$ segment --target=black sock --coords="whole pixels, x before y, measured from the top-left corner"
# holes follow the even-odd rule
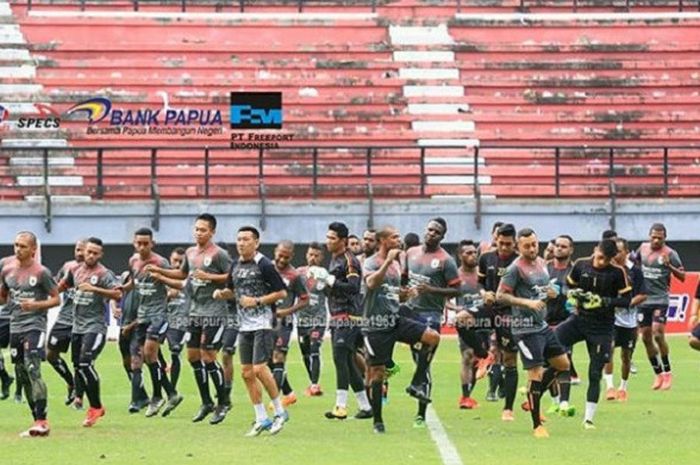
[[[152,399],[162,399],[162,381],[160,365],[158,361],[147,363],[150,374],[152,382],[153,392]]]
[[[173,386],[164,369],[164,364],[158,363],[160,373],[161,377],[161,385],[167,396],[169,398],[177,394],[177,392]]]
[[[649,360],[653,369],[654,373],[658,375],[662,373],[662,368],[659,362],[658,357],[659,356],[651,356],[653,357],[649,357]]]
[[[293,390],[288,380],[288,378],[286,370],[284,372],[284,379],[282,385],[282,391],[283,395],[287,395],[292,394]]]
[[[191,367],[192,367],[202,403],[202,404],[209,405],[214,404],[209,391],[207,371],[203,362],[199,361],[194,362],[190,362]]]
[[[427,382],[428,374],[427,375],[434,352],[433,347],[422,347],[415,358],[416,362],[416,367],[414,375],[412,379],[411,384],[415,386],[421,386]]]
[[[54,360],[49,362],[54,369],[61,377],[65,381],[67,385],[73,387],[74,385],[74,380],[69,368],[65,361],[59,356]]]
[[[284,364],[282,363],[270,362],[269,366],[272,372],[273,377],[278,388],[281,390],[284,382]]]
[[[232,382],[225,382],[224,388],[225,396],[224,403],[227,405],[231,405],[232,384]]]
[[[142,369],[138,368],[131,371],[132,375],[131,380],[131,400],[133,404],[143,399],[142,395],[143,387]]]
[[[395,365],[395,361],[394,363],[393,359],[390,359],[385,365],[386,369],[392,369]]]
[[[177,384],[179,379],[181,368],[181,362],[179,353],[171,353],[171,357],[170,380],[174,389],[177,390]]]
[[[665,372],[671,372],[670,360],[668,355],[663,355],[662,354],[661,359],[663,370]]]
[[[320,358],[318,353],[309,355],[310,373],[310,379],[312,384],[318,384],[320,376]]]
[[[418,401],[418,407],[417,416],[422,417],[420,418],[425,419],[426,417],[427,406],[428,404],[424,402],[420,401]]]
[[[10,377],[7,371],[6,370],[4,362],[4,358],[1,352],[0,353],[0,379],[4,384],[8,382]]]
[[[505,410],[513,410],[513,406],[517,391],[518,379],[518,372],[516,367],[505,367],[504,381],[505,401]]]
[[[18,382],[15,385],[15,396],[20,398],[22,394],[23,384],[24,383]],[[21,373],[19,373],[18,364],[15,364],[15,378],[19,380],[23,378],[22,377]]]
[[[99,377],[93,366],[81,366],[80,371],[81,374],[85,383],[85,391],[91,408],[102,408],[100,397]]]
[[[370,394],[369,398],[373,413],[373,418],[374,423],[383,423],[382,412],[382,401],[383,383],[380,381],[373,381],[370,386]]]
[[[161,349],[159,349],[158,354],[158,360],[163,368],[164,370],[167,365],[167,363],[165,359]]]
[[[468,384],[462,384],[462,396],[465,397],[470,397],[471,392],[473,385],[470,383],[466,383]]]
[[[226,399],[224,387],[224,375],[222,367],[216,362],[206,363],[206,369],[209,377],[214,385],[217,395],[217,400],[219,405],[224,405]]]
[[[502,376],[502,364],[494,364],[491,369],[489,376],[489,392],[493,393],[495,394],[501,382]]]
[[[310,355],[305,353],[302,357],[303,362],[308,376],[310,380],[312,378],[311,367]],[[313,385],[313,381],[311,381],[312,383]]]
[[[568,353],[567,356],[569,360],[570,366],[570,371],[571,375],[570,376],[575,378],[579,378],[577,371],[574,364],[572,353]]]
[[[528,395],[528,399],[530,406],[530,410],[534,429],[541,425],[540,410],[540,400],[543,390],[541,381],[530,381],[529,384]]]
[[[571,378],[571,374],[569,370],[565,371],[559,372],[557,379],[559,387],[560,402],[568,402],[570,397]]]
[[[541,382],[541,392],[543,393],[552,386],[557,378],[558,371],[552,367],[548,367],[544,372]]]
[[[131,380],[133,375],[132,370],[130,367],[123,365],[123,367],[128,379]]]
[[[34,404],[33,413],[35,420],[46,420],[47,416],[47,399],[37,399]]]

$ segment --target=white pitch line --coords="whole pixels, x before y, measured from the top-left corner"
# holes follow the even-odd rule
[[[428,405],[426,415],[426,423],[430,432],[432,440],[436,443],[443,465],[464,465],[459,454],[446,432],[435,410],[432,405]]]

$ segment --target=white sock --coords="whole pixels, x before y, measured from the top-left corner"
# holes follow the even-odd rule
[[[593,422],[594,415],[597,408],[597,403],[590,402],[586,402],[585,411],[585,415],[584,420],[587,421]]]
[[[348,407],[347,406],[348,391],[346,390],[337,390],[336,393],[336,406],[344,408]]]
[[[272,399],[272,401],[276,415],[280,415],[285,412],[283,406],[282,408],[281,398],[281,394],[274,399]]]
[[[611,389],[614,388],[614,383],[613,374],[604,374],[603,376],[607,386],[607,389]]]
[[[560,409],[567,409],[569,406],[569,402],[567,401],[561,401],[560,405]]]
[[[626,380],[622,379],[620,383],[620,387],[619,389],[623,391],[626,391],[627,389],[628,380]]]
[[[367,394],[365,390],[363,390],[359,392],[355,392],[355,395],[360,409],[363,410],[371,410],[371,406],[368,399]]]
[[[254,404],[254,408],[256,416],[256,420],[257,422],[261,422],[268,418],[264,405],[261,403],[257,404]]]

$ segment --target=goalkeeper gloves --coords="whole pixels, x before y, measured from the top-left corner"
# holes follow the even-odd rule
[[[306,275],[310,278],[314,279],[320,283],[323,283],[323,286],[318,288],[321,290],[324,286],[333,287],[336,280],[336,277],[328,272],[325,268],[317,266],[312,266],[308,268]]]

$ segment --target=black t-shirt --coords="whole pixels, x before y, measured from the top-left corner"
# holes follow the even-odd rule
[[[547,263],[547,268],[551,279],[555,279],[555,284],[560,287],[560,293],[556,298],[547,300],[546,322],[550,325],[556,325],[562,322],[568,318],[569,314],[566,310],[566,304],[568,287],[567,282],[567,277],[573,266],[570,261],[565,267],[556,267],[556,260],[552,260]]]
[[[478,269],[479,282],[483,287],[485,291],[493,292],[497,292],[501,279],[505,274],[508,267],[514,262],[519,254],[515,253],[507,257],[501,257],[497,251],[491,251],[480,255]],[[501,312],[509,312],[509,307],[496,304],[492,309]]]
[[[631,293],[631,289],[624,269],[612,264],[600,269],[593,268],[592,259],[587,259],[579,259],[574,265],[567,279],[570,288],[578,288],[585,292],[592,292],[602,297],[615,298]],[[589,323],[598,327],[612,327],[615,319],[615,305],[611,304],[599,309],[592,310],[578,309],[578,315]]]
[[[329,310],[331,317],[352,316],[361,316],[361,301],[360,290],[362,278],[361,268],[358,259],[351,252],[347,251],[345,253],[331,259],[328,270],[330,274],[335,276],[336,280],[332,288],[325,287],[328,297]]]

